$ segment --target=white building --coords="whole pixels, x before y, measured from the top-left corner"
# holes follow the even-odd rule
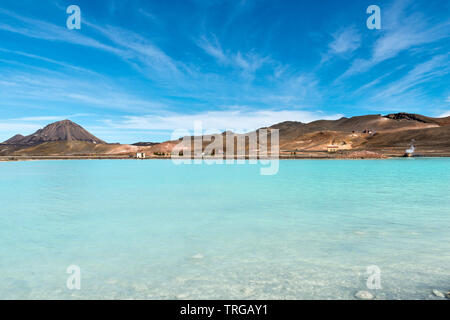
[[[339,146],[335,145],[330,145],[328,146],[327,147],[327,151],[330,153],[334,153],[338,151],[339,150]]]
[[[136,153],[136,158],[139,159],[144,159],[146,156],[146,154],[141,152],[137,152],[139,153]]]

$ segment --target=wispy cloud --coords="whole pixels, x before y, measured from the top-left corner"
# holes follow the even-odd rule
[[[330,43],[329,48],[334,52],[338,54],[342,54],[352,52],[358,48],[359,48],[361,41],[361,35],[356,31],[354,27],[352,27],[339,32],[338,34],[333,35],[334,41]]]
[[[157,20],[157,18],[153,13],[149,12],[146,10],[142,8],[140,8],[139,11],[140,14],[154,22],[158,21]]]
[[[152,71],[157,71],[159,76],[169,76],[171,77],[183,75],[178,65],[182,65],[182,63],[175,61],[162,50],[146,38],[134,32],[117,27],[111,26],[102,27],[90,22],[85,22],[85,24],[91,27],[99,32],[109,40],[122,49],[120,56],[126,61],[131,63],[133,66],[137,66],[138,70],[150,77],[152,76]],[[181,68],[185,68],[184,64]]]
[[[241,130],[250,129],[286,120],[307,121],[346,112],[347,117],[357,112],[389,110],[430,112],[438,114],[448,109],[448,91],[445,86],[450,69],[447,52],[450,21],[438,5],[422,1],[387,0],[392,5],[382,4],[382,30],[366,30],[363,9],[358,16],[354,7],[344,2],[337,13],[335,7],[312,1],[306,6],[312,10],[300,10],[305,6],[294,1],[282,6],[263,1],[197,1],[166,6],[112,3],[103,10],[87,2],[83,7],[82,30],[68,30],[65,26],[65,7],[60,4],[58,21],[44,11],[55,10],[53,2],[28,10],[18,10],[20,5],[2,4],[0,11],[0,32],[4,37],[0,50],[0,105],[8,118],[22,124],[56,120],[57,116],[84,113],[96,114],[87,122],[96,123],[98,119],[110,119],[112,125],[122,126],[172,129],[202,117],[214,127],[226,129],[229,123]],[[329,28],[336,25],[343,26],[330,33]],[[307,37],[312,28],[317,38]],[[325,113],[304,111],[323,109]],[[237,109],[223,108],[235,104]],[[316,53],[322,54],[318,63]],[[137,20],[130,24],[129,17]],[[119,118],[127,114],[132,118]]]
[[[0,121],[0,132],[6,133],[10,135],[21,133],[25,135],[33,132],[41,128],[41,127],[43,127],[38,124],[23,123],[17,122],[9,122],[11,121],[6,122]],[[0,140],[1,141],[8,139],[8,136],[5,135],[4,139]]]
[[[248,74],[254,73],[266,63],[271,62],[271,59],[268,57],[262,57],[252,52],[244,54],[239,51],[235,53],[223,50],[221,45],[216,36],[212,35],[212,40],[209,40],[206,36],[202,36],[197,42],[197,45],[207,54],[214,58],[220,64],[233,67],[239,69]]]
[[[220,44],[218,40],[215,36],[213,36],[213,40],[209,40],[205,37],[207,36],[202,36],[197,42],[198,46],[204,50],[207,54],[213,57],[220,63],[225,64],[229,63],[229,59],[226,55],[222,49]]]
[[[449,54],[445,54],[441,55],[435,56],[429,60],[422,63],[418,64],[403,77],[386,85],[376,94],[370,100],[381,101],[386,101],[389,99],[397,98],[406,94],[419,85],[423,83],[437,78],[450,72],[450,67]]]
[[[50,116],[44,116],[24,117],[12,119],[10,120],[13,121],[28,121],[32,122],[36,121],[40,122],[45,121],[58,121],[66,119],[70,119],[82,117],[93,116],[90,114],[70,114],[70,115]]]
[[[348,77],[368,70],[380,63],[384,61],[395,57],[402,52],[416,47],[435,42],[448,36],[450,31],[450,20],[434,25],[429,22],[424,16],[416,12],[406,15],[409,12],[408,7],[412,2],[404,0],[398,0],[393,3],[391,7],[383,10],[386,13],[383,17],[383,28],[380,32],[380,37],[375,41],[372,52],[371,57],[367,59],[356,59],[341,77],[342,78]]]
[[[105,124],[111,127],[122,129],[163,130],[174,130],[181,129],[192,130],[195,121],[201,121],[204,130],[218,133],[227,130],[243,133],[280,122],[286,121],[288,119],[294,121],[309,122],[320,119],[337,119],[343,116],[339,114],[328,115],[320,112],[315,112],[299,110],[250,110],[244,106],[235,106],[227,110],[219,111],[210,111],[193,114],[184,114],[176,113],[164,115],[127,116],[119,120],[105,120]]]
[[[0,15],[12,18],[13,22],[9,24],[3,21],[0,25],[0,30],[8,31],[22,35],[22,36],[52,41],[57,41],[79,45],[85,46],[106,51],[115,54],[122,55],[123,53],[119,50],[111,46],[102,43],[92,38],[76,32],[69,30],[64,26],[57,25],[44,21],[36,19],[25,17],[0,8]]]
[[[10,138],[11,137],[16,134],[28,135],[42,128],[50,122],[58,121],[66,119],[76,119],[78,118],[92,116],[91,114],[70,114],[66,115],[62,115],[56,116],[52,115],[38,116],[23,117],[10,119],[0,119],[0,134],[1,132],[0,142]]]
[[[108,52],[131,64],[138,71],[152,78],[156,76],[170,77],[182,75],[177,65],[182,63],[175,62],[158,47],[142,36],[136,33],[118,27],[108,26],[102,27],[91,22],[86,17],[83,21],[83,26],[99,33],[107,41],[102,41],[75,31],[69,30],[63,26],[53,24],[48,22],[22,16],[0,8],[0,14],[9,18],[10,22],[9,24],[5,22],[0,23],[0,30],[12,32],[28,37],[51,41],[58,41],[92,48]],[[45,59],[46,58],[34,56],[37,58]]]
[[[93,74],[100,76],[98,73],[94,72],[91,70],[77,66],[72,65],[64,62],[33,54],[20,51],[10,50],[2,48],[0,48],[0,52],[15,54],[16,55],[46,62],[56,65],[61,66],[65,68],[74,70],[80,72],[86,73]]]
[[[147,112],[150,110],[164,110],[165,105],[161,103],[135,96],[127,92],[113,83],[110,83],[103,78],[76,76],[59,72],[51,71],[45,72],[45,68],[39,72],[18,72],[13,70],[3,69],[0,75],[0,90],[3,83],[6,83],[7,89],[2,91],[2,101],[21,101],[25,100],[34,101],[50,101],[59,102],[72,105],[78,103],[82,105],[87,105],[91,108],[99,108],[111,110],[118,110],[130,112]]]
[[[354,26],[341,29],[331,35],[333,39],[329,44],[327,53],[323,55],[321,63],[325,62],[336,56],[343,57],[348,57],[356,50],[361,46],[361,35]]]

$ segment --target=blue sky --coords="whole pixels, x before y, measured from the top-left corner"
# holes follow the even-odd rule
[[[263,0],[95,1],[76,0],[62,1],[2,0],[0,6],[0,141],[5,140],[16,133],[29,134],[51,122],[68,118],[80,124],[97,136],[109,142],[164,141],[177,129],[192,130],[194,120],[202,121],[204,130],[215,131],[228,129],[241,132],[287,120],[307,122],[322,118],[333,119],[343,116],[399,112],[412,112],[433,116],[450,115],[450,14],[450,2],[446,0],[426,1],[343,1],[329,0],[267,1]],[[66,26],[66,7],[76,3],[81,9],[82,21],[81,30],[68,30]],[[381,30],[368,30],[366,8],[374,3],[381,8]]]

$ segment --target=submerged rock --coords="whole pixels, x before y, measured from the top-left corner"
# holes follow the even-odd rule
[[[370,300],[374,298],[374,297],[370,292],[366,291],[358,291],[355,295],[356,298],[363,300]]]
[[[436,297],[445,298],[445,296],[441,291],[434,289],[433,288],[432,292]]]

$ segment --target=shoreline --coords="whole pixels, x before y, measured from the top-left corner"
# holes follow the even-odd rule
[[[170,157],[154,156],[141,159],[127,156],[0,156],[0,162],[36,161],[51,160],[143,160],[141,161],[150,160],[214,160],[218,161],[220,160],[224,161],[231,160],[379,160],[402,159],[438,158],[450,158],[450,154],[439,155],[421,155],[409,157],[394,155],[387,155],[384,157],[347,157],[343,156],[339,157],[321,156],[323,157],[311,156],[281,156],[277,158],[263,157],[259,157],[256,159],[249,159],[249,157],[235,157],[231,159],[209,157],[195,158],[194,157],[173,159]]]

